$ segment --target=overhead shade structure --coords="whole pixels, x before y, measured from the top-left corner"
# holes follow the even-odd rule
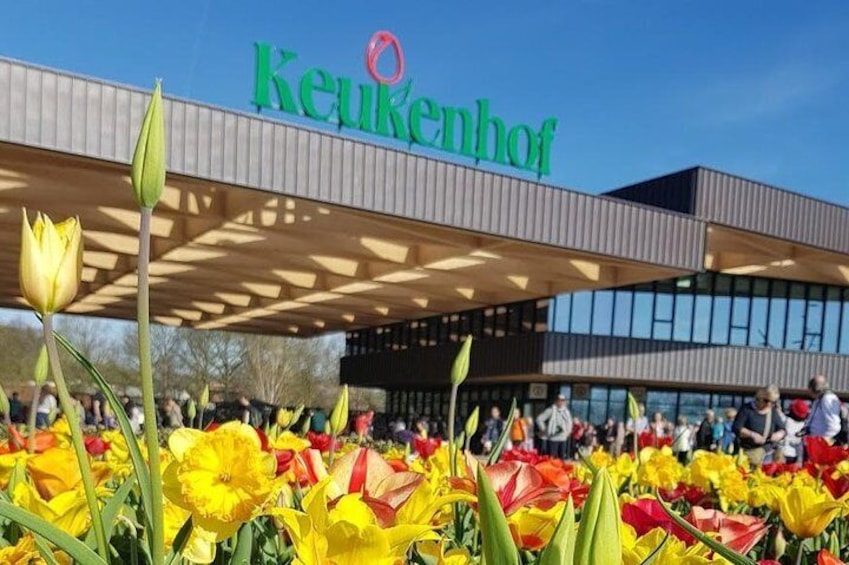
[[[156,322],[199,328],[302,335],[364,327],[577,290],[618,286],[697,271],[702,267],[705,225],[698,220],[607,198],[595,197],[186,101],[166,100],[169,171],[166,189],[152,224],[151,311]],[[0,59],[0,306],[22,306],[16,274],[22,206],[60,218],[78,214],[85,231],[84,281],[79,297],[68,312],[118,318],[134,318],[138,216],[128,177],[133,145],[146,102],[144,92]]]
[[[701,167],[697,167],[621,188],[607,194],[613,197],[650,205],[690,215],[708,223],[704,263],[704,269],[725,273],[814,282],[842,286],[849,286],[849,208],[816,199],[725,173]]]

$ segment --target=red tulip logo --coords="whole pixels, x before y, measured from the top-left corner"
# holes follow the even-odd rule
[[[387,31],[379,31],[373,34],[367,45],[365,55],[365,63],[368,71],[374,80],[382,84],[393,85],[399,82],[403,76],[404,72],[404,55],[399,41],[395,35]],[[377,62],[381,54],[391,46],[394,51],[396,60],[395,72],[391,76],[387,77],[381,75],[377,69]]]

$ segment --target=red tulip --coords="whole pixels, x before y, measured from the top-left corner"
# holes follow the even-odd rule
[[[534,464],[534,468],[549,482],[557,487],[561,492],[563,498],[567,500],[570,495],[577,509],[584,503],[589,493],[590,485],[586,484],[574,477],[574,465],[563,461],[559,459],[553,459],[549,458]]]
[[[486,472],[504,512],[508,516],[523,506],[533,506],[548,509],[564,498],[558,488],[552,484],[534,467],[518,461],[510,461],[498,463],[487,467],[479,467],[480,471]],[[477,494],[477,482],[467,478],[450,478],[451,485],[456,489]],[[469,476],[477,476],[470,468]]]
[[[660,493],[664,500],[671,502],[675,502],[683,499],[693,506],[699,505],[700,506],[709,507],[712,503],[711,497],[701,489],[695,486],[689,485],[683,482],[679,482],[675,489],[661,489]]]
[[[294,459],[294,452],[290,450],[277,450],[274,452],[277,463],[276,476],[279,476],[289,470]]]
[[[322,433],[317,433],[311,431],[307,433],[306,439],[310,441],[312,448],[322,452],[328,452],[333,442],[332,436]]]
[[[822,549],[817,556],[817,565],[847,565],[842,561],[836,557],[827,550]]]
[[[824,438],[808,436],[804,438],[807,457],[810,462],[818,466],[831,466],[849,458],[849,448],[840,446],[832,446]]]
[[[16,451],[15,444],[22,450],[27,450],[30,439],[35,442],[34,453],[41,453],[56,446],[56,437],[51,431],[36,431],[34,438],[24,438],[16,427],[9,425],[8,430],[13,440],[10,445],[10,451]]]
[[[686,519],[697,528],[703,532],[715,532],[719,534],[717,539],[724,545],[737,552],[745,555],[760,541],[770,528],[762,519],[752,516],[740,514],[729,515],[717,510],[694,506]]]
[[[416,435],[413,440],[413,445],[414,449],[422,459],[427,459],[432,456],[441,445],[441,440],[438,438],[426,438]]]
[[[674,521],[663,509],[658,501],[653,498],[646,498],[624,504],[621,510],[622,520],[634,528],[639,537],[656,528],[662,528],[686,543],[691,544],[696,540]]]
[[[85,436],[84,439],[85,448],[88,453],[93,456],[99,456],[109,449],[110,445],[109,443],[98,436]]]

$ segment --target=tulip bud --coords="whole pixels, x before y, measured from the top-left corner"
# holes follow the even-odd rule
[[[293,412],[282,408],[277,410],[276,419],[276,425],[282,428],[286,428],[291,425],[292,421]]]
[[[42,344],[37,360],[34,371],[34,380],[37,386],[43,385],[47,380],[49,372],[49,360],[46,347]]]
[[[620,539],[621,520],[616,489],[606,468],[602,467],[595,475],[586,501],[584,505],[575,542],[574,565],[607,565],[622,562],[622,547]]]
[[[787,545],[786,538],[785,538],[781,529],[778,530],[774,539],[773,538],[772,551],[773,557],[777,562],[783,557],[786,551]]]
[[[538,565],[553,565],[572,564],[574,559],[575,539],[575,513],[573,500],[571,495],[568,500],[567,506],[551,538],[550,542],[541,553],[539,558]]]
[[[510,565],[516,565],[520,564],[518,553],[511,534],[510,529],[499,499],[483,466],[478,466],[477,476],[478,490],[478,499],[483,558],[487,564]]]
[[[479,424],[479,406],[476,406],[472,412],[467,419],[464,428],[464,430],[466,437],[471,438],[477,432]]]
[[[132,161],[131,178],[136,200],[140,207],[152,209],[158,203],[164,188],[166,169],[165,127],[161,91],[161,83],[157,81],[145,114]]]
[[[828,542],[828,551],[834,555],[840,555],[841,551],[841,545],[839,540],[835,531],[832,530],[829,535]]]
[[[288,427],[295,425],[300,419],[302,415],[305,408],[303,404],[299,404],[294,410],[291,416],[291,419]]]
[[[472,336],[468,335],[464,341],[453,363],[451,374],[451,384],[456,387],[463,383],[468,374],[469,366],[470,351],[472,343]]]
[[[82,273],[83,255],[82,232],[78,218],[70,218],[55,225],[46,215],[40,213],[31,227],[24,208],[23,212],[22,239],[20,257],[20,286],[23,296],[33,309],[43,315],[53,313],[61,310],[71,303],[77,294]]]
[[[186,411],[188,418],[190,422],[196,418],[197,414],[197,406],[196,402],[191,398],[188,402]]]
[[[635,423],[639,417],[639,406],[637,401],[633,394],[629,392],[627,394],[628,410],[628,414],[630,419]]]
[[[209,398],[210,394],[209,390],[209,386],[210,385],[206,384],[200,394],[198,402],[201,410],[205,410],[209,403]]]
[[[337,436],[343,432],[347,425],[348,421],[348,386],[344,385],[339,397],[330,417],[330,432],[333,436]]]
[[[303,423],[301,427],[301,435],[304,436],[310,431],[312,421],[312,417],[311,415],[306,418],[305,418]]]
[[[0,413],[2,413],[8,422],[10,414],[10,402],[8,397],[5,391],[0,384]]]

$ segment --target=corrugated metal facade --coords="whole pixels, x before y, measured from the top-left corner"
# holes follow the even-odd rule
[[[457,342],[427,347],[413,347],[405,350],[346,357],[341,360],[341,382],[361,386],[377,386],[389,389],[410,389],[449,386],[452,365],[460,346]],[[543,332],[509,337],[475,340],[471,354],[469,380],[473,381],[480,378],[531,374],[539,373],[542,367],[544,336]]]
[[[560,189],[276,122],[267,119],[170,98],[165,105],[169,151],[169,170],[173,173],[330,203],[462,229],[694,271],[701,268],[705,225],[692,219],[618,201]],[[0,141],[30,146],[128,164],[148,96],[141,91],[0,59]]]
[[[701,167],[696,167],[614,190],[604,195],[611,197],[692,215],[704,221],[849,255],[849,208],[826,202],[725,173]]]
[[[842,392],[849,392],[849,356],[760,348],[706,345],[602,336],[549,333],[545,336],[544,356],[542,372],[549,375],[560,375],[574,379],[604,379],[696,387],[754,388],[773,383],[784,389],[803,390],[811,376],[823,374],[829,377],[833,388]]]
[[[699,168],[697,186],[696,216],[707,221],[841,253],[849,254],[849,208],[844,207],[709,169]]]

